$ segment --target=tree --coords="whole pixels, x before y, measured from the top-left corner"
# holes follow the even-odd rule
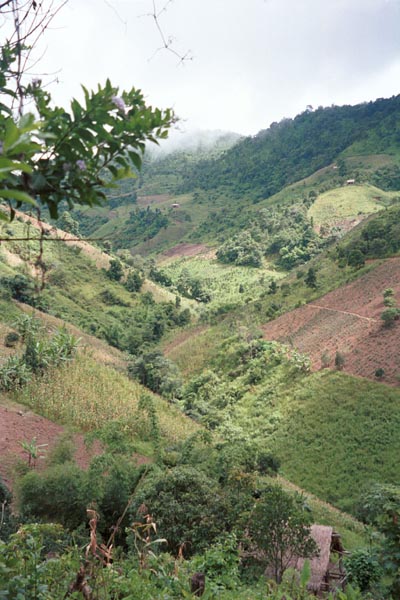
[[[337,370],[342,370],[345,364],[345,358],[343,354],[341,352],[337,351],[336,351],[335,355],[335,359],[334,363]]]
[[[363,497],[361,501],[361,506],[360,515],[363,520],[371,524],[378,529],[383,536],[381,544],[381,562],[386,576],[390,578],[390,587],[392,594],[391,598],[400,598],[400,555],[399,551],[400,543],[400,486],[385,484],[374,484],[368,492]]]
[[[399,320],[400,316],[400,309],[395,307],[393,307],[385,310],[381,315],[381,319],[383,320],[385,328],[386,327],[390,327],[394,325],[395,321]]]
[[[225,531],[226,519],[226,513],[218,485],[215,480],[209,478],[205,474],[190,466],[179,466],[164,472],[159,472],[147,479],[141,491],[137,495],[134,509],[135,513],[144,504],[156,523],[158,534],[168,540],[168,549],[176,555],[181,547],[186,555],[191,555],[206,547],[215,540],[218,535]]]
[[[79,222],[74,219],[68,211],[64,211],[61,216],[58,222],[58,227],[64,231],[73,235],[76,237],[80,236],[79,226]]]
[[[136,270],[131,270],[128,274],[125,284],[125,288],[130,292],[134,293],[135,292],[139,292],[143,284],[144,280],[144,275]]]
[[[109,269],[107,272],[108,277],[112,280],[115,281],[120,281],[123,275],[123,267],[121,261],[117,259],[111,259]]]
[[[271,280],[268,290],[268,294],[272,295],[276,294],[277,290],[277,284],[275,280]]]
[[[0,168],[0,199],[7,203],[11,219],[15,214],[15,210],[25,203],[38,209],[42,205],[48,208],[51,217],[57,218],[59,203],[66,201],[70,209],[75,203],[89,205],[99,204],[106,199],[105,189],[122,178],[135,176],[132,167],[140,168],[146,141],[156,142],[157,138],[165,138],[175,117],[170,109],[163,111],[147,106],[139,89],[121,92],[108,81],[94,92],[82,87],[84,99],[83,104],[73,98],[69,111],[52,105],[51,96],[38,78],[26,84],[23,69],[39,31],[47,28],[55,11],[52,3],[45,9],[40,2],[41,15],[45,14],[41,23],[37,23],[37,2],[27,3],[23,8],[13,2],[10,9],[15,29],[9,39],[2,45],[0,55],[0,133],[1,145]],[[35,114],[24,109],[28,103],[34,107]],[[0,210],[0,218],[7,219],[7,215]]]
[[[314,268],[310,267],[305,278],[305,284],[309,287],[313,289],[317,288],[317,281],[316,272]]]
[[[256,503],[250,517],[248,525],[248,530],[251,541],[262,554],[262,561],[265,567],[270,569],[276,581],[280,583],[284,572],[290,565],[295,558],[301,557],[306,558],[315,555],[317,551],[316,545],[310,534],[311,517],[304,507],[304,499],[298,494],[290,494],[286,492],[278,485],[271,485],[263,491],[260,498]]]
[[[349,254],[347,259],[348,265],[358,269],[365,265],[365,255],[358,249],[353,249]]]

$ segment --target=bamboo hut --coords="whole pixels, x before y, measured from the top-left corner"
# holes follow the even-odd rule
[[[332,527],[314,524],[311,528],[311,535],[317,546],[319,553],[310,560],[311,576],[308,586],[309,591],[318,596],[325,592],[339,588],[343,589],[345,581],[345,575],[342,563],[342,558],[344,551],[339,534],[335,533]],[[300,571],[302,570],[305,560],[300,558],[295,561],[295,568]],[[336,561],[334,556],[336,553]]]

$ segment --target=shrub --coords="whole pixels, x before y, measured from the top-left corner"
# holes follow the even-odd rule
[[[70,463],[55,465],[42,474],[35,471],[31,471],[21,478],[17,485],[17,498],[21,516],[28,519],[38,519],[49,522],[54,521],[60,523],[67,528],[73,530],[86,521],[86,508],[95,494],[88,489],[86,474],[75,465]]]
[[[13,517],[12,518],[11,507],[12,496],[0,476],[0,505],[1,509],[0,530],[0,540],[6,540],[9,536],[15,529],[16,524]]]
[[[335,359],[335,366],[337,370],[342,370],[345,364],[345,357],[341,352],[337,351],[336,350]]]
[[[109,269],[107,272],[108,277],[112,280],[116,281],[120,281],[123,275],[123,267],[121,261],[117,259],[111,259]]]
[[[62,465],[69,462],[73,461],[74,456],[76,449],[74,444],[72,440],[68,437],[62,437],[49,453],[46,461],[48,466]]]
[[[127,277],[126,281],[124,285],[127,290],[132,293],[139,292],[143,284],[144,280],[144,275],[142,274],[138,271],[130,271]]]
[[[0,390],[5,391],[10,391],[23,386],[29,382],[33,373],[30,368],[21,357],[15,356],[10,356],[3,364],[0,368]]]
[[[395,322],[399,319],[400,315],[400,309],[398,308],[392,307],[384,311],[381,315],[381,319],[383,320],[384,324],[385,327],[389,327],[393,326]]]
[[[157,525],[158,535],[167,539],[169,551],[176,554],[183,544],[183,550],[186,555],[191,555],[200,551],[209,545],[225,530],[227,516],[217,483],[196,469],[188,466],[179,466],[165,472],[157,473],[147,479],[142,489],[138,494],[132,512],[135,521],[140,517],[139,507],[144,504],[147,510],[152,516]]]
[[[10,332],[6,334],[5,338],[4,343],[6,347],[15,347],[16,343],[20,340],[20,335],[16,332]]]
[[[373,583],[376,583],[381,577],[383,573],[376,556],[370,549],[362,548],[354,551],[345,561],[345,567],[349,582],[357,585],[363,593],[364,592],[368,591]]]

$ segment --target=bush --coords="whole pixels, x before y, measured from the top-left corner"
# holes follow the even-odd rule
[[[345,364],[345,357],[341,352],[337,351],[336,351],[334,364],[337,370],[342,370]]]
[[[363,593],[369,590],[372,584],[376,583],[381,577],[383,573],[376,556],[370,549],[362,548],[353,552],[350,556],[345,559],[345,567],[349,582],[357,585]]]
[[[5,338],[4,343],[6,347],[15,347],[16,343],[20,340],[20,335],[16,332],[10,332],[6,334]]]
[[[109,269],[107,272],[108,277],[112,280],[116,281],[120,281],[123,275],[123,267],[121,261],[117,259],[111,259]]]
[[[180,398],[182,394],[182,382],[178,368],[174,363],[165,357],[158,351],[152,351],[137,357],[133,362],[128,365],[128,370],[129,376],[136,379],[143,385],[147,387],[154,392],[159,393],[170,399],[176,398]]]
[[[139,292],[143,284],[144,280],[144,275],[142,274],[138,271],[131,271],[128,275],[125,283],[125,287],[128,291],[132,293]]]
[[[385,328],[386,327],[390,327],[394,325],[395,321],[399,320],[400,316],[400,309],[398,308],[392,307],[384,311],[381,315],[381,319],[383,320]]]
[[[74,444],[72,440],[68,437],[62,437],[49,453],[47,457],[47,465],[52,466],[58,465],[62,465],[73,461],[76,449]]]
[[[169,551],[176,555],[183,544],[184,555],[191,555],[202,550],[215,540],[226,528],[227,515],[217,483],[196,469],[188,466],[181,466],[154,475],[147,479],[137,498],[132,511],[134,520],[140,519],[139,507],[144,504],[156,523],[159,537],[167,538]]]
[[[17,485],[17,496],[20,513],[23,518],[30,519],[37,519],[47,522],[55,521],[72,530],[77,528],[86,521],[86,509],[95,494],[88,488],[86,474],[75,465],[70,463],[55,465],[42,474],[35,471],[31,471],[21,478]]]
[[[16,524],[13,517],[12,518],[11,507],[12,496],[0,476],[0,505],[1,509],[0,530],[0,540],[7,540],[10,534],[15,530]]]
[[[23,386],[31,380],[32,372],[30,368],[21,357],[15,356],[11,356],[4,362],[0,368],[0,390],[5,391],[10,391]]]

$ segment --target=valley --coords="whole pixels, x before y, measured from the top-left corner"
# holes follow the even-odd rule
[[[346,551],[365,554],[382,565],[392,535],[397,535],[400,435],[400,145],[391,125],[400,121],[400,97],[363,105],[318,109],[275,124],[251,138],[228,136],[211,151],[183,150],[147,158],[138,177],[125,179],[97,206],[60,204],[58,220],[45,209],[42,220],[20,205],[11,219],[2,221],[0,255],[0,476],[14,496],[12,503],[0,488],[8,539],[18,531],[17,522],[37,523],[47,541],[54,535],[44,528],[54,521],[64,528],[65,541],[73,530],[85,540],[86,509],[97,511],[99,547],[110,553],[109,535],[119,545],[118,570],[130,573],[133,587],[146,589],[146,597],[191,598],[185,587],[189,573],[206,570],[211,582],[209,598],[282,598],[309,598],[304,586],[291,593],[289,583],[266,589],[261,538],[249,539],[253,513],[278,488],[303,524],[329,525],[339,532]],[[364,589],[355,575],[347,592],[332,591],[339,600],[393,598],[399,572],[387,570]],[[63,549],[70,580],[79,561],[66,541]],[[161,537],[170,541],[162,553],[152,538],[153,516]],[[109,569],[109,588],[121,585],[117,569]],[[53,567],[64,587],[68,585],[59,562]],[[129,590],[123,598],[137,598],[139,592]],[[232,569],[234,586],[223,578]],[[30,464],[31,453],[44,456]],[[152,563],[147,580],[140,577]]]

